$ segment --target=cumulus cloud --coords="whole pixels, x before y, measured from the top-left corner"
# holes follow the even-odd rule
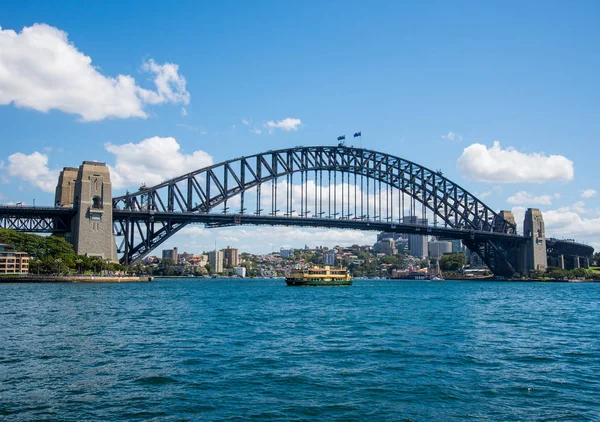
[[[452,131],[451,131],[446,134],[447,135],[442,135],[441,138],[446,140],[455,141],[462,141],[462,136]]]
[[[502,150],[500,143],[496,140],[491,148],[479,143],[473,144],[467,147],[457,161],[457,168],[463,175],[472,180],[488,182],[507,183],[527,182],[536,183],[542,183],[552,181],[571,181],[574,177],[574,167],[572,161],[563,156],[557,155],[547,156],[543,153],[522,153],[511,147]]]
[[[17,177],[46,192],[53,193],[56,187],[60,170],[56,169],[52,170],[48,167],[48,156],[37,151],[27,155],[19,152],[8,156],[8,163],[6,170],[10,176]]]
[[[581,193],[581,197],[584,198],[591,198],[596,196],[597,195],[597,191],[593,189],[586,189]]]
[[[106,150],[115,155],[115,164],[111,169],[111,176],[113,184],[117,189],[130,186],[136,187],[144,182],[149,186],[157,184],[165,180],[211,165],[213,161],[209,154],[201,150],[194,151],[190,154],[182,154],[179,143],[172,137],[163,138],[159,137],[154,137],[135,143],[129,143],[121,145],[115,145],[108,142],[105,146]]]
[[[570,207],[566,207],[555,210],[550,210],[543,212],[543,216],[546,227],[546,232],[547,236],[553,236],[561,238],[574,238],[578,241],[595,241],[600,235],[600,218],[587,218],[581,215],[589,212],[583,207],[583,203],[577,203]]]
[[[288,118],[290,117],[277,121],[272,120],[265,123],[265,126],[268,130],[270,134],[276,129],[281,129],[285,131],[298,131],[302,123],[300,119],[296,118]]]
[[[519,191],[512,196],[507,199],[507,203],[518,205],[552,205],[552,199],[560,199],[560,194],[556,193],[552,195],[541,195],[537,196],[533,194],[526,191]]]
[[[568,206],[547,210],[542,210],[546,231],[546,237],[569,238],[574,238],[576,241],[586,243],[594,243],[600,235],[600,218],[585,216],[591,214],[590,210],[586,208],[584,202],[580,201]],[[519,230],[522,231],[523,221],[525,214],[526,206],[516,206],[511,209],[515,217]]]
[[[83,121],[94,121],[111,118],[147,117],[144,106],[148,104],[179,103],[188,104],[191,96],[187,91],[185,78],[179,74],[177,65],[172,63],[158,64],[152,59],[142,65],[143,70],[153,75],[153,81],[156,87],[156,91],[140,88],[132,76],[119,74],[115,77],[106,76],[100,73],[98,68],[92,65],[92,59],[80,51],[69,41],[67,33],[57,28],[44,24],[35,24],[18,32],[11,30],[3,30],[0,26],[0,105],[13,104],[18,107],[30,108],[39,111],[60,110],[64,112],[79,115]]]

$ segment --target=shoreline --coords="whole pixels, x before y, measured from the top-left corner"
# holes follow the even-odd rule
[[[81,282],[86,283],[111,283],[134,282],[144,282],[153,281],[154,277],[144,276],[96,276],[88,275],[66,276],[55,276],[19,275],[11,276],[0,276],[0,283],[32,283],[55,282],[77,283]]]

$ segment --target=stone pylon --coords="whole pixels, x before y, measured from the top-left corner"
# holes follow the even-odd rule
[[[110,261],[117,262],[117,251],[112,229],[112,189],[109,168],[105,163],[86,161],[77,169],[68,166],[61,171],[56,191],[56,205],[77,209],[77,214],[72,221],[71,232],[64,237],[73,245],[77,254],[81,255],[96,256]]]
[[[542,212],[538,209],[530,208],[526,210],[523,226],[523,234],[530,239],[523,247],[522,262],[524,272],[528,273],[532,270],[546,271],[547,267],[547,253],[546,246],[545,227]]]

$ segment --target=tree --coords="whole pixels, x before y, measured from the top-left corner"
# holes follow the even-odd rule
[[[457,253],[455,254],[447,254],[442,256],[439,261],[441,271],[458,271],[462,269],[466,264],[466,255],[462,253]]]

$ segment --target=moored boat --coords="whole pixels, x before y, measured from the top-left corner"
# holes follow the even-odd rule
[[[315,267],[308,269],[295,271],[286,277],[286,284],[289,286],[335,286],[352,285],[353,281],[348,270],[341,267],[331,269],[328,265],[324,267]]]

